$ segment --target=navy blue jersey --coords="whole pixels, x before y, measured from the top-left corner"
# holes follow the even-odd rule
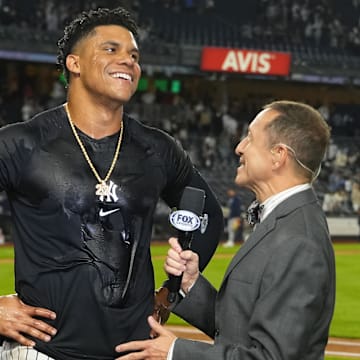
[[[7,191],[14,225],[13,236],[15,251],[15,284],[18,295],[26,304],[48,308],[57,313],[57,320],[47,322],[59,330],[57,334],[48,344],[36,339],[38,350],[57,359],[69,360],[80,359],[113,359],[116,355],[114,348],[117,344],[136,339],[145,339],[149,337],[149,329],[146,319],[153,309],[154,280],[150,252],[153,215],[159,198],[163,198],[170,207],[177,205],[184,187],[190,184],[205,188],[207,196],[206,210],[209,214],[209,227],[205,234],[199,234],[194,240],[194,247],[200,256],[203,268],[215,250],[222,227],[222,217],[215,197],[195,169],[186,153],[170,136],[160,130],[145,126],[125,115],[123,119],[124,134],[119,156],[109,182],[111,187],[109,196],[100,198],[95,193],[96,179],[84,157],[70,127],[64,108],[60,106],[42,113],[27,122],[9,125],[0,130],[0,189]],[[78,133],[98,173],[104,178],[111,164],[118,140],[119,133],[97,140],[90,138],[78,129]]]

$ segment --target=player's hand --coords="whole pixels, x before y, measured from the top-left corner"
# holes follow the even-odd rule
[[[52,336],[56,335],[56,329],[44,322],[34,317],[39,317],[53,320],[56,318],[56,314],[52,311],[42,308],[29,306],[25,304],[15,295],[7,295],[5,296],[0,296],[0,335],[10,338],[25,346],[33,346],[35,345],[34,341],[27,338],[26,336],[30,335],[35,338],[46,342],[50,341]]]

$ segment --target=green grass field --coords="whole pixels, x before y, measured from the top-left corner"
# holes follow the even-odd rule
[[[337,288],[335,312],[330,331],[331,336],[351,338],[360,338],[360,308],[359,304],[360,298],[360,283],[359,279],[360,269],[360,244],[335,244],[336,261],[337,271]],[[238,248],[228,248],[218,247],[216,254],[205,270],[204,275],[218,288],[221,282],[224,272],[234,253]],[[153,259],[156,276],[155,280],[157,287],[160,286],[165,277],[164,271],[162,269],[163,263],[168,246],[157,246],[152,248]],[[168,322],[171,324],[184,324],[182,320],[172,315]],[[224,256],[228,253],[229,257]]]
[[[360,243],[340,243],[334,245],[336,257],[337,275],[337,287],[335,313],[330,330],[330,336],[336,337],[353,338],[360,338],[360,283],[359,279],[360,269]],[[214,257],[204,272],[205,276],[210,279],[214,286],[218,288],[220,284],[226,268],[238,247],[230,248],[219,247]],[[10,247],[0,247],[0,294],[8,294],[14,292],[13,261],[13,249]],[[154,264],[156,287],[160,287],[166,277],[163,268],[163,264],[168,247],[165,243],[164,245],[153,245],[151,250]],[[167,323],[171,325],[185,325],[184,321],[172,314]],[[326,357],[326,360],[344,360],[345,358]]]

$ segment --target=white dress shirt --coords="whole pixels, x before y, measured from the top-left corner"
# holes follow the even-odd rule
[[[282,202],[291,196],[297,193],[311,188],[311,184],[309,183],[305,183],[307,184],[303,184],[292,187],[272,196],[267,199],[262,203],[259,205],[263,205],[263,209],[259,216],[261,222],[272,212],[274,208],[280,204]]]

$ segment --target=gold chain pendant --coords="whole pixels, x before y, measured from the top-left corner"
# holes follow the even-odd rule
[[[124,129],[124,125],[122,122],[121,125],[120,132],[118,141],[112,162],[107,174],[103,180],[101,178],[91,160],[76,130],[69,111],[67,102],[64,106],[71,128],[75,138],[78,143],[83,154],[91,170],[95,176],[99,183],[95,187],[96,189],[95,194],[99,197],[102,202],[105,197],[108,199],[112,199],[117,198],[116,194],[111,189],[116,189],[117,185],[115,185],[111,180],[109,186],[107,183],[115,167],[119,154],[122,141],[123,133]]]
[[[105,181],[101,181],[100,183],[96,184],[96,195],[100,197],[102,197],[109,196],[110,192],[109,184],[108,186]]]

